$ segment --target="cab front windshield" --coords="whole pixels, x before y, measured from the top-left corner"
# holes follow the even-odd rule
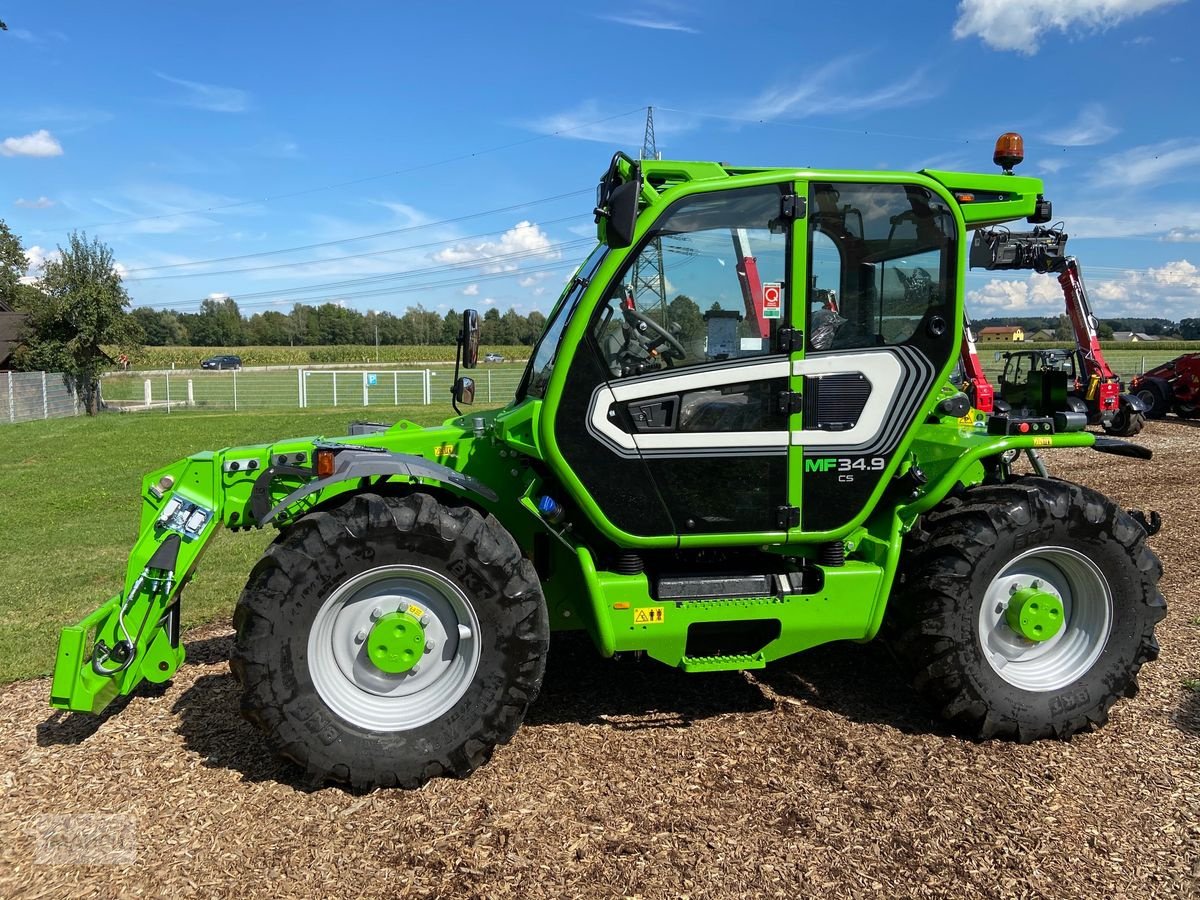
[[[562,334],[581,298],[587,285],[607,253],[607,245],[599,244],[586,259],[566,286],[550,317],[533,353],[517,393],[518,400],[528,397],[543,398],[553,370]]]

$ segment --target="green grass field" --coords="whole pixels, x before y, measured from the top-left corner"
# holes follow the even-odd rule
[[[140,511],[139,492],[143,474],[198,450],[269,441],[291,436],[320,434],[343,435],[356,410],[285,413],[148,413],[71,418],[3,426],[5,452],[0,455],[0,578],[5,597],[0,604],[0,630],[5,636],[5,650],[0,655],[0,683],[47,674],[52,670],[59,628],[78,620],[121,589],[127,554],[135,539]],[[183,599],[185,628],[230,614],[251,567],[276,532],[270,528],[246,533],[220,533],[213,541]],[[454,414],[447,403],[415,407],[380,407],[376,414],[385,422],[404,417],[426,425],[442,421]]]

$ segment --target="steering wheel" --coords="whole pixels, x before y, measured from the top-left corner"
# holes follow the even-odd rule
[[[647,329],[656,335],[657,339],[645,346],[647,350],[654,351],[661,345],[666,345],[666,352],[662,356],[669,364],[671,360],[685,358],[686,352],[681,342],[668,330],[654,319],[643,314],[635,308],[623,305],[623,313],[628,324],[639,334],[644,333]]]

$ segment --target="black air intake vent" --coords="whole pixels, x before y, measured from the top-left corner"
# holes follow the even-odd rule
[[[841,373],[822,376],[810,376],[805,378],[804,403],[804,428],[835,431],[847,430],[855,426],[862,414],[872,390],[870,382],[860,373]]]

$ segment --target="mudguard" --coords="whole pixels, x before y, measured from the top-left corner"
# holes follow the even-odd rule
[[[261,525],[270,523],[292,506],[338,483],[356,479],[384,476],[401,476],[416,481],[435,481],[465,492],[474,493],[492,502],[499,500],[496,492],[479,480],[418,456],[390,452],[381,448],[360,447],[340,450],[336,453],[334,472],[330,475],[310,482],[297,489],[268,509],[271,480],[275,474],[294,474],[269,468],[256,483],[251,499],[250,512]],[[302,470],[307,474],[312,470]]]
[[[1138,395],[1129,393],[1122,393],[1119,398],[1121,405],[1130,408],[1135,412],[1145,414],[1150,412],[1151,406],[1144,402]]]

